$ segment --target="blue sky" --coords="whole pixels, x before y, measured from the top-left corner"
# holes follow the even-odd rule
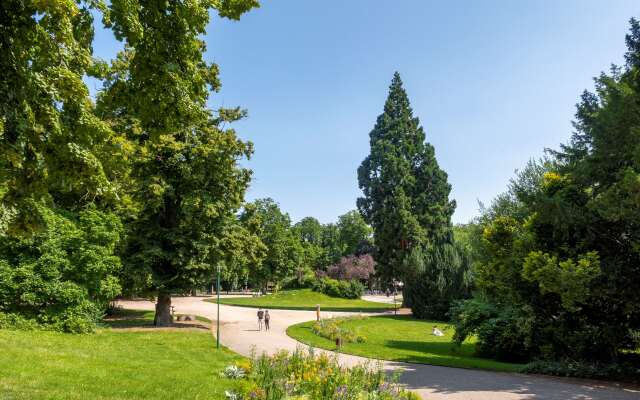
[[[630,16],[640,16],[640,4],[635,0],[577,1],[411,1],[339,0],[331,1],[271,0],[236,22],[213,18],[207,34],[207,60],[219,63],[223,89],[211,97],[210,106],[240,106],[247,109],[250,117],[233,125],[241,137],[255,143],[255,155],[245,164],[255,172],[246,199],[273,197],[295,221],[309,215],[328,223],[354,207],[359,194],[356,169],[369,150],[368,134],[382,110],[393,71],[399,70],[415,113],[419,117],[441,166],[447,173],[458,205],[453,222],[466,222],[478,214],[478,200],[487,203],[505,189],[514,172],[532,158],[540,157],[545,147],[555,148],[570,137],[575,104],[583,89],[593,89],[593,77],[614,63],[623,64],[624,40]],[[95,54],[110,59],[119,47],[108,31],[97,31]]]

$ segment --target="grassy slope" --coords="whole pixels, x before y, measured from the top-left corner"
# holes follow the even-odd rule
[[[349,311],[356,312],[361,311],[365,312],[386,311],[394,308],[392,304],[379,303],[366,301],[359,299],[347,299],[331,297],[321,293],[315,292],[309,289],[301,289],[281,291],[277,294],[272,294],[259,297],[220,298],[221,304],[249,307],[258,307],[274,309],[315,310],[316,304],[320,304],[323,311]],[[206,301],[215,302],[215,298]]]
[[[385,360],[398,361],[467,368],[474,368],[501,371],[518,371],[522,365],[505,363],[473,356],[475,346],[472,341],[468,341],[457,347],[452,344],[453,327],[445,323],[439,322],[417,320],[404,316],[378,316],[365,319],[345,322],[343,326],[356,330],[367,338],[366,343],[348,343],[343,345],[341,351],[345,353]],[[308,322],[290,326],[287,331],[288,335],[302,342],[312,346],[326,349],[335,350],[335,343],[329,340],[316,335],[311,330],[312,322]],[[436,337],[431,334],[434,324],[446,333],[444,337]]]
[[[224,390],[231,388],[234,383],[219,376],[221,369],[240,357],[227,350],[215,351],[215,343],[210,332],[181,329],[165,331],[143,330],[133,331],[105,328],[94,334],[78,335],[37,331],[31,332],[0,330],[0,341],[2,349],[0,353],[0,399],[225,399]],[[132,327],[141,325],[130,321],[112,324],[118,327]],[[151,313],[143,313],[143,325],[149,325]]]

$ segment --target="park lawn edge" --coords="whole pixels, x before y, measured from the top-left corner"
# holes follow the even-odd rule
[[[492,363],[496,363],[494,367],[488,366],[464,365],[454,362],[447,362],[445,358],[440,362],[428,362],[413,360],[409,357],[389,358],[380,358],[365,354],[342,349],[338,352],[334,343],[329,346],[322,345],[322,341],[328,341],[328,339],[318,337],[318,341],[313,343],[305,339],[304,335],[296,334],[300,328],[307,328],[317,321],[312,320],[291,325],[287,327],[286,332],[287,336],[306,346],[331,351],[342,354],[355,356],[369,359],[373,361],[382,361],[397,362],[420,365],[428,365],[452,368],[456,368],[474,370],[481,370],[504,373],[522,373],[525,364],[514,364],[502,362],[487,358],[475,357],[476,359],[485,360]],[[502,364],[505,366],[498,366]],[[376,316],[371,317],[376,318]]]
[[[252,308],[256,309],[261,308],[265,308],[277,310],[311,311],[315,311],[317,307],[307,306],[280,306],[268,304],[266,305],[238,304],[220,300],[220,304],[222,305],[246,308]],[[393,310],[393,307],[385,308],[386,307],[374,308],[342,307],[321,306],[321,311],[340,312],[351,312],[374,313],[385,313]],[[212,299],[206,299],[202,301],[217,304],[216,298]],[[228,297],[224,300],[230,299]]]
[[[309,289],[295,289],[281,291],[276,295],[281,295],[289,293],[295,296],[299,292],[307,291],[311,294],[333,300],[346,303],[345,305],[325,305],[322,300],[302,302],[303,305],[287,304],[278,304],[284,299],[280,298],[272,298],[277,294],[271,294],[259,297],[226,297],[220,299],[220,304],[239,307],[252,308],[265,308],[281,310],[315,311],[318,303],[321,307],[321,311],[338,312],[382,313],[391,311],[395,308],[394,304],[390,304],[381,302],[376,302],[360,299],[346,299],[328,296],[325,294],[314,292]],[[205,301],[216,304],[218,300],[214,297],[203,300]],[[354,305],[348,302],[357,303]],[[295,299],[299,302],[302,301]]]

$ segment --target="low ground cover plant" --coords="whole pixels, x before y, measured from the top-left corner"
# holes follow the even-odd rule
[[[360,335],[358,331],[344,326],[344,322],[360,319],[365,319],[365,317],[344,317],[340,318],[335,318],[323,319],[313,324],[312,331],[317,335],[333,341],[339,339],[344,343],[365,343],[367,338],[363,335]]]
[[[312,349],[306,351],[299,349],[292,353],[282,351],[273,356],[263,355],[235,363],[234,367],[241,369],[246,373],[240,380],[239,389],[227,392],[227,398],[237,400],[251,399],[256,400],[304,399],[325,400],[363,400],[367,399],[386,400],[418,400],[418,396],[397,385],[397,375],[389,379],[380,366],[373,366],[365,364],[350,368],[340,366],[336,358],[323,354],[316,355]]]
[[[364,294],[364,286],[358,280],[338,280],[324,277],[315,281],[313,284],[312,289],[317,292],[323,293],[333,297],[338,297],[350,299],[358,299]]]

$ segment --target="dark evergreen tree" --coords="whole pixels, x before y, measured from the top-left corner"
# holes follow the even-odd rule
[[[397,71],[393,78],[383,112],[378,118],[374,128],[370,134],[371,151],[358,169],[359,185],[365,195],[358,199],[358,207],[366,221],[374,228],[375,258],[378,266],[377,273],[382,280],[388,283],[395,279],[405,280],[405,294],[412,291],[410,283],[417,285],[421,280],[441,277],[441,290],[450,289],[446,271],[459,269],[462,264],[458,253],[439,248],[443,246],[453,246],[451,218],[455,208],[455,202],[448,199],[451,187],[447,181],[447,174],[438,166],[433,146],[425,141],[425,134],[417,118],[413,116],[409,101]],[[417,256],[429,258],[429,254],[438,254],[437,263],[426,260],[416,261]],[[417,292],[407,298],[415,305],[424,303],[416,300]],[[418,312],[422,317],[427,314]]]

